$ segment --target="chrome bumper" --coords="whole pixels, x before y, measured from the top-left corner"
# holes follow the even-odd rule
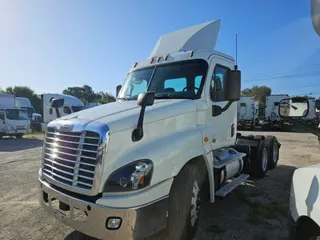
[[[128,208],[124,209],[112,208],[74,198],[58,191],[50,186],[46,181],[39,179],[41,190],[40,203],[50,214],[63,223],[78,231],[99,239],[118,239],[122,240],[137,239],[143,239],[158,232],[166,227],[167,203],[168,197],[150,205],[144,207],[132,209]],[[107,229],[106,225],[109,217],[121,218],[122,222],[119,228],[115,230]],[[60,202],[69,208],[68,211],[63,211],[58,207]]]

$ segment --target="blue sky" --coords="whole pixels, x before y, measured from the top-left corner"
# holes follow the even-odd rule
[[[239,43],[239,66],[243,73],[242,84],[243,88],[255,85],[266,85],[271,87],[274,93],[283,93],[296,94],[313,93],[320,96],[320,39],[313,30],[310,18],[310,5],[308,0],[271,0],[267,1],[247,0],[216,0],[180,1],[176,0],[148,1],[140,0],[136,1],[72,0],[65,1],[61,0],[49,1],[31,0],[27,1],[3,0],[0,5],[0,88],[15,85],[28,85],[38,93],[51,92],[60,92],[67,87],[88,84],[96,91],[115,92],[115,86],[122,82],[127,72],[135,61],[147,59],[159,37],[166,33],[215,19],[222,19],[220,34],[216,49],[231,55],[235,56],[234,34],[238,33]]]

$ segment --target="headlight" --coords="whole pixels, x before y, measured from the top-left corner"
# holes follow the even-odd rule
[[[132,191],[140,189],[147,187],[150,183],[153,171],[153,164],[151,160],[139,160],[128,164],[118,169],[111,174],[105,184],[104,188],[104,192],[117,192]]]
[[[9,124],[7,128],[9,131],[14,130],[14,129],[13,125]]]

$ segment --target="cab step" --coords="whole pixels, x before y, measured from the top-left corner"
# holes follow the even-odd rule
[[[236,178],[229,183],[224,186],[218,190],[215,194],[216,196],[221,197],[225,197],[232,191],[237,187],[243,183],[249,176],[248,174],[242,174]]]

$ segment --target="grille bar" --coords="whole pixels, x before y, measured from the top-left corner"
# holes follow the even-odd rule
[[[84,143],[79,142],[75,142],[71,141],[63,140],[51,137],[46,137],[46,139],[48,139],[56,141],[65,143],[80,144],[80,143],[84,145],[93,146],[99,146],[98,144],[94,144],[83,142]]]
[[[96,160],[96,158],[83,155],[79,154],[72,154],[67,152],[59,151],[54,148],[55,149],[48,148],[46,147],[45,149],[50,151],[54,151],[52,152],[57,153],[70,156],[77,157],[88,158],[86,159]]]
[[[99,133],[91,131],[71,132],[60,132],[52,128],[48,128],[47,131],[44,146],[43,169],[43,174],[48,177],[58,182],[86,190],[92,189],[94,180],[96,164],[97,164],[97,157],[100,150],[99,147],[101,137]]]
[[[78,148],[74,148],[68,147],[61,145],[59,145],[55,143],[46,142],[46,144],[53,145],[56,147],[59,147],[72,150],[77,151],[83,151],[92,153],[96,153],[97,151],[90,150]]]

